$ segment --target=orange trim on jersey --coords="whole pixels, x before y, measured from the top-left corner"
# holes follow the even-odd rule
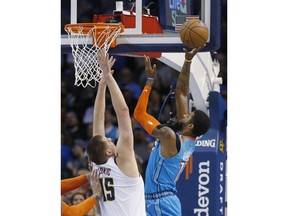
[[[189,180],[189,175],[192,174],[193,170],[193,156],[191,155],[188,162],[187,163],[185,169],[186,169],[185,172],[185,179],[188,180]]]
[[[187,162],[185,169],[185,179],[188,180],[189,178],[189,165]]]
[[[189,160],[189,167],[190,165],[189,173],[192,174],[193,170],[193,156],[192,154]]]
[[[192,140],[196,140],[196,138],[190,136],[186,136],[186,135],[184,136]]]
[[[186,171],[185,169],[185,179],[187,180],[189,179],[189,175],[192,174],[193,170],[193,156],[191,155],[188,162],[187,163],[185,167]],[[195,140],[197,139],[190,136],[182,135],[181,138],[183,144],[184,141],[186,136],[188,139]]]
[[[140,96],[134,111],[133,117],[138,121],[147,132],[151,135],[154,129],[160,124],[154,117],[150,115],[146,112],[148,104],[148,100],[150,95],[151,90],[151,86],[145,86]]]
[[[186,136],[188,139],[195,140],[197,139],[190,136],[182,135],[181,136],[182,144],[184,141]]]

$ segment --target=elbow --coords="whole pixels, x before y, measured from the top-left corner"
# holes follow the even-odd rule
[[[135,107],[133,115],[134,119],[138,121],[139,120],[139,116],[141,116],[141,112],[138,106],[136,104],[136,107]]]
[[[175,94],[179,94],[178,95],[182,93],[183,91],[182,86],[178,85],[176,85],[175,92]]]
[[[177,86],[175,90],[175,96],[178,97],[187,96],[189,93],[189,88],[186,88],[182,86]]]
[[[146,113],[144,113],[138,110],[135,110],[133,116],[136,121],[142,126],[145,128],[145,119]]]
[[[130,113],[128,106],[124,106],[122,107],[118,107],[118,111],[114,110],[116,111],[117,114],[117,112],[121,115],[123,115],[127,113]]]
[[[129,110],[128,106],[123,106],[121,109],[122,112],[129,112]]]
[[[183,93],[180,88],[176,88],[175,91],[175,96],[178,97],[182,95],[183,95]]]
[[[179,89],[178,85],[175,89],[175,95],[178,95],[180,90]]]

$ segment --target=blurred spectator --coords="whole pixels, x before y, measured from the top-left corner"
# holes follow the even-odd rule
[[[148,112],[155,118],[157,119],[159,118],[160,122],[164,122],[168,121],[170,116],[169,115],[171,109],[170,106],[170,101],[171,100],[167,99],[165,104],[163,104],[165,99],[163,95],[161,95],[159,91],[156,89],[152,89],[151,92],[149,99],[147,111]],[[162,112],[160,113],[161,108],[162,108]],[[162,107],[163,105],[163,109]],[[159,116],[160,114],[160,118]]]
[[[67,86],[67,82],[66,81],[62,79],[61,82],[61,123],[63,127],[65,124],[65,120],[67,112],[68,109],[72,107],[75,100],[75,96],[70,92],[69,91]]]
[[[73,173],[74,169],[73,162],[74,161],[73,154],[71,148],[71,147],[73,144],[73,142],[71,138],[67,132],[63,129],[61,131],[61,179],[69,178],[73,177]]]
[[[74,161],[72,152],[70,148],[69,147],[62,144],[61,145],[61,179],[68,178],[74,177],[73,176],[73,172],[74,168],[73,165],[73,161]]]
[[[132,116],[134,108],[135,108],[136,104],[136,100],[134,99],[133,98],[131,90],[130,90],[125,87],[126,88],[121,89],[122,93],[126,103],[129,108],[129,112],[130,116]]]
[[[153,141],[149,141],[147,144],[147,155],[150,155],[151,152],[153,147],[154,147],[155,142]],[[143,170],[143,174],[142,176],[145,182],[146,167],[147,168],[148,161],[149,157],[147,160],[143,162],[142,166]]]
[[[80,203],[84,201],[86,197],[84,196],[85,195],[79,192],[74,192],[76,193],[73,193],[71,197],[71,201],[70,203],[71,205],[75,205]]]
[[[86,124],[91,124],[93,121],[93,108],[94,110],[93,106],[89,106],[85,111],[83,119],[83,123]]]
[[[133,129],[134,139],[134,150],[136,154],[140,157],[139,159],[141,163],[142,164],[147,160],[149,156],[147,148],[148,148],[148,142],[146,139],[146,131],[142,128],[144,127],[139,126]]]
[[[74,111],[68,111],[66,114],[65,125],[68,132],[73,139],[77,139],[77,138],[81,139],[83,135],[83,134],[80,127],[79,121],[77,115]]]
[[[83,138],[86,143],[88,143],[88,142],[93,136],[93,124],[91,123],[86,126],[86,131],[83,137],[85,138]]]
[[[123,67],[120,71],[118,84],[120,89],[123,90],[128,90],[132,93],[131,95],[133,100],[138,100],[139,97],[141,93],[142,89],[140,85],[133,80],[131,69],[127,67]]]
[[[85,154],[85,152],[87,144],[84,140],[80,139],[77,139],[73,142],[75,142],[74,146],[72,148],[73,155],[74,157],[73,166],[74,170],[73,174],[76,175],[76,171],[80,169],[88,169],[88,162],[87,157]]]
[[[78,116],[82,118],[82,124],[86,125],[93,122],[93,108],[94,104],[93,103],[95,96],[95,89],[89,86],[88,86],[82,90],[79,94],[79,97],[77,101],[76,102],[77,104],[77,108],[81,113],[85,113],[83,114]]]
[[[170,85],[173,81],[178,79],[179,72],[172,68],[162,62],[158,60],[156,60],[155,63],[157,67],[157,75],[161,77],[162,84],[164,88],[164,89],[162,90],[166,92],[169,89]]]

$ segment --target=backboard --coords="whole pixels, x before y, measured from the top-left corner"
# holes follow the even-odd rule
[[[201,51],[216,51],[220,46],[221,12],[221,0],[166,0],[164,1],[160,0],[156,1],[142,0],[133,1],[129,0],[123,0],[123,11],[133,11],[135,15],[135,28],[125,28],[124,32],[119,35],[117,39],[117,47],[109,49],[109,53],[120,54],[139,52],[183,52],[183,45],[179,37],[179,32],[175,30],[176,22],[184,22],[183,17],[191,15],[199,17],[208,27],[210,35],[206,47]],[[94,14],[112,14],[119,11],[116,10],[116,0],[101,0],[103,1],[83,0],[79,1],[75,0],[62,0],[61,5],[61,53],[72,53],[66,32],[64,30],[64,25],[68,24],[84,22],[92,22]],[[158,17],[163,33],[147,33],[143,34],[142,29],[143,25],[142,20],[142,13],[147,14]]]

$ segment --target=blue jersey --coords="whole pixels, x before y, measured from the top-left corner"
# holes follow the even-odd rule
[[[161,144],[157,139],[155,142],[155,146],[151,152],[146,170],[145,181],[145,187],[146,207],[147,215],[181,215],[181,207],[180,202],[177,196],[175,195],[177,191],[176,188],[176,183],[180,175],[184,169],[187,162],[194,151],[196,141],[191,138],[186,136],[180,135],[176,133],[176,136],[179,136],[180,142],[180,150],[177,155],[170,158],[164,158],[161,154]]]

